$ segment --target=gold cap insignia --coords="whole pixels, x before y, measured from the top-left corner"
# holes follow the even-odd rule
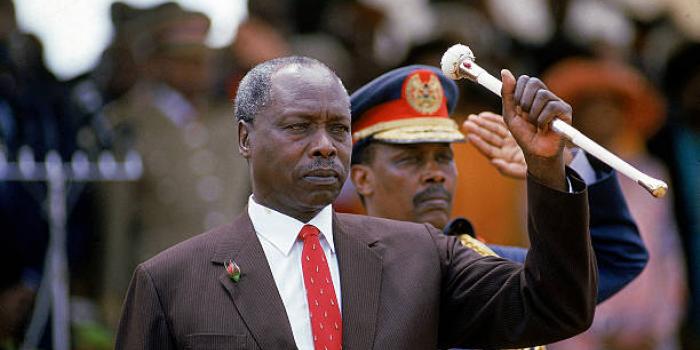
[[[420,72],[416,72],[409,77],[405,85],[405,98],[408,103],[413,109],[422,114],[427,115],[435,113],[440,108],[443,101],[443,90],[439,80],[434,74],[430,73],[426,82],[423,76],[422,78]]]

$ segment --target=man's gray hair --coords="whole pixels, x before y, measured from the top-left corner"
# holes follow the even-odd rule
[[[235,99],[234,110],[234,115],[237,120],[252,123],[259,111],[267,105],[270,99],[271,85],[271,78],[272,74],[285,67],[293,64],[306,67],[318,66],[325,69],[336,77],[341,85],[343,84],[333,71],[320,61],[312,58],[301,56],[290,56],[270,60],[259,64],[253,68],[244,76],[239,85]]]

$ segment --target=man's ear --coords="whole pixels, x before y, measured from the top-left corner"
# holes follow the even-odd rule
[[[351,171],[350,176],[358,194],[364,197],[367,197],[372,195],[374,191],[375,181],[374,173],[370,167],[366,165],[359,164],[351,165]]]
[[[238,122],[238,144],[239,152],[244,158],[249,159],[251,152],[250,146],[251,138],[253,137],[251,129],[252,125],[242,120]]]

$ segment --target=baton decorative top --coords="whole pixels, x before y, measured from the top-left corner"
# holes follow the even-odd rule
[[[443,73],[449,78],[457,81],[465,76],[459,66],[465,61],[475,62],[476,57],[468,46],[461,44],[455,44],[448,49],[443,55],[441,61],[441,68]]]

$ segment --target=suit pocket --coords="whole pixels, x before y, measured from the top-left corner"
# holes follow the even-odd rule
[[[241,349],[241,350],[246,349],[258,349],[253,340],[246,335],[206,334],[191,334],[186,337],[185,349],[196,350]]]

